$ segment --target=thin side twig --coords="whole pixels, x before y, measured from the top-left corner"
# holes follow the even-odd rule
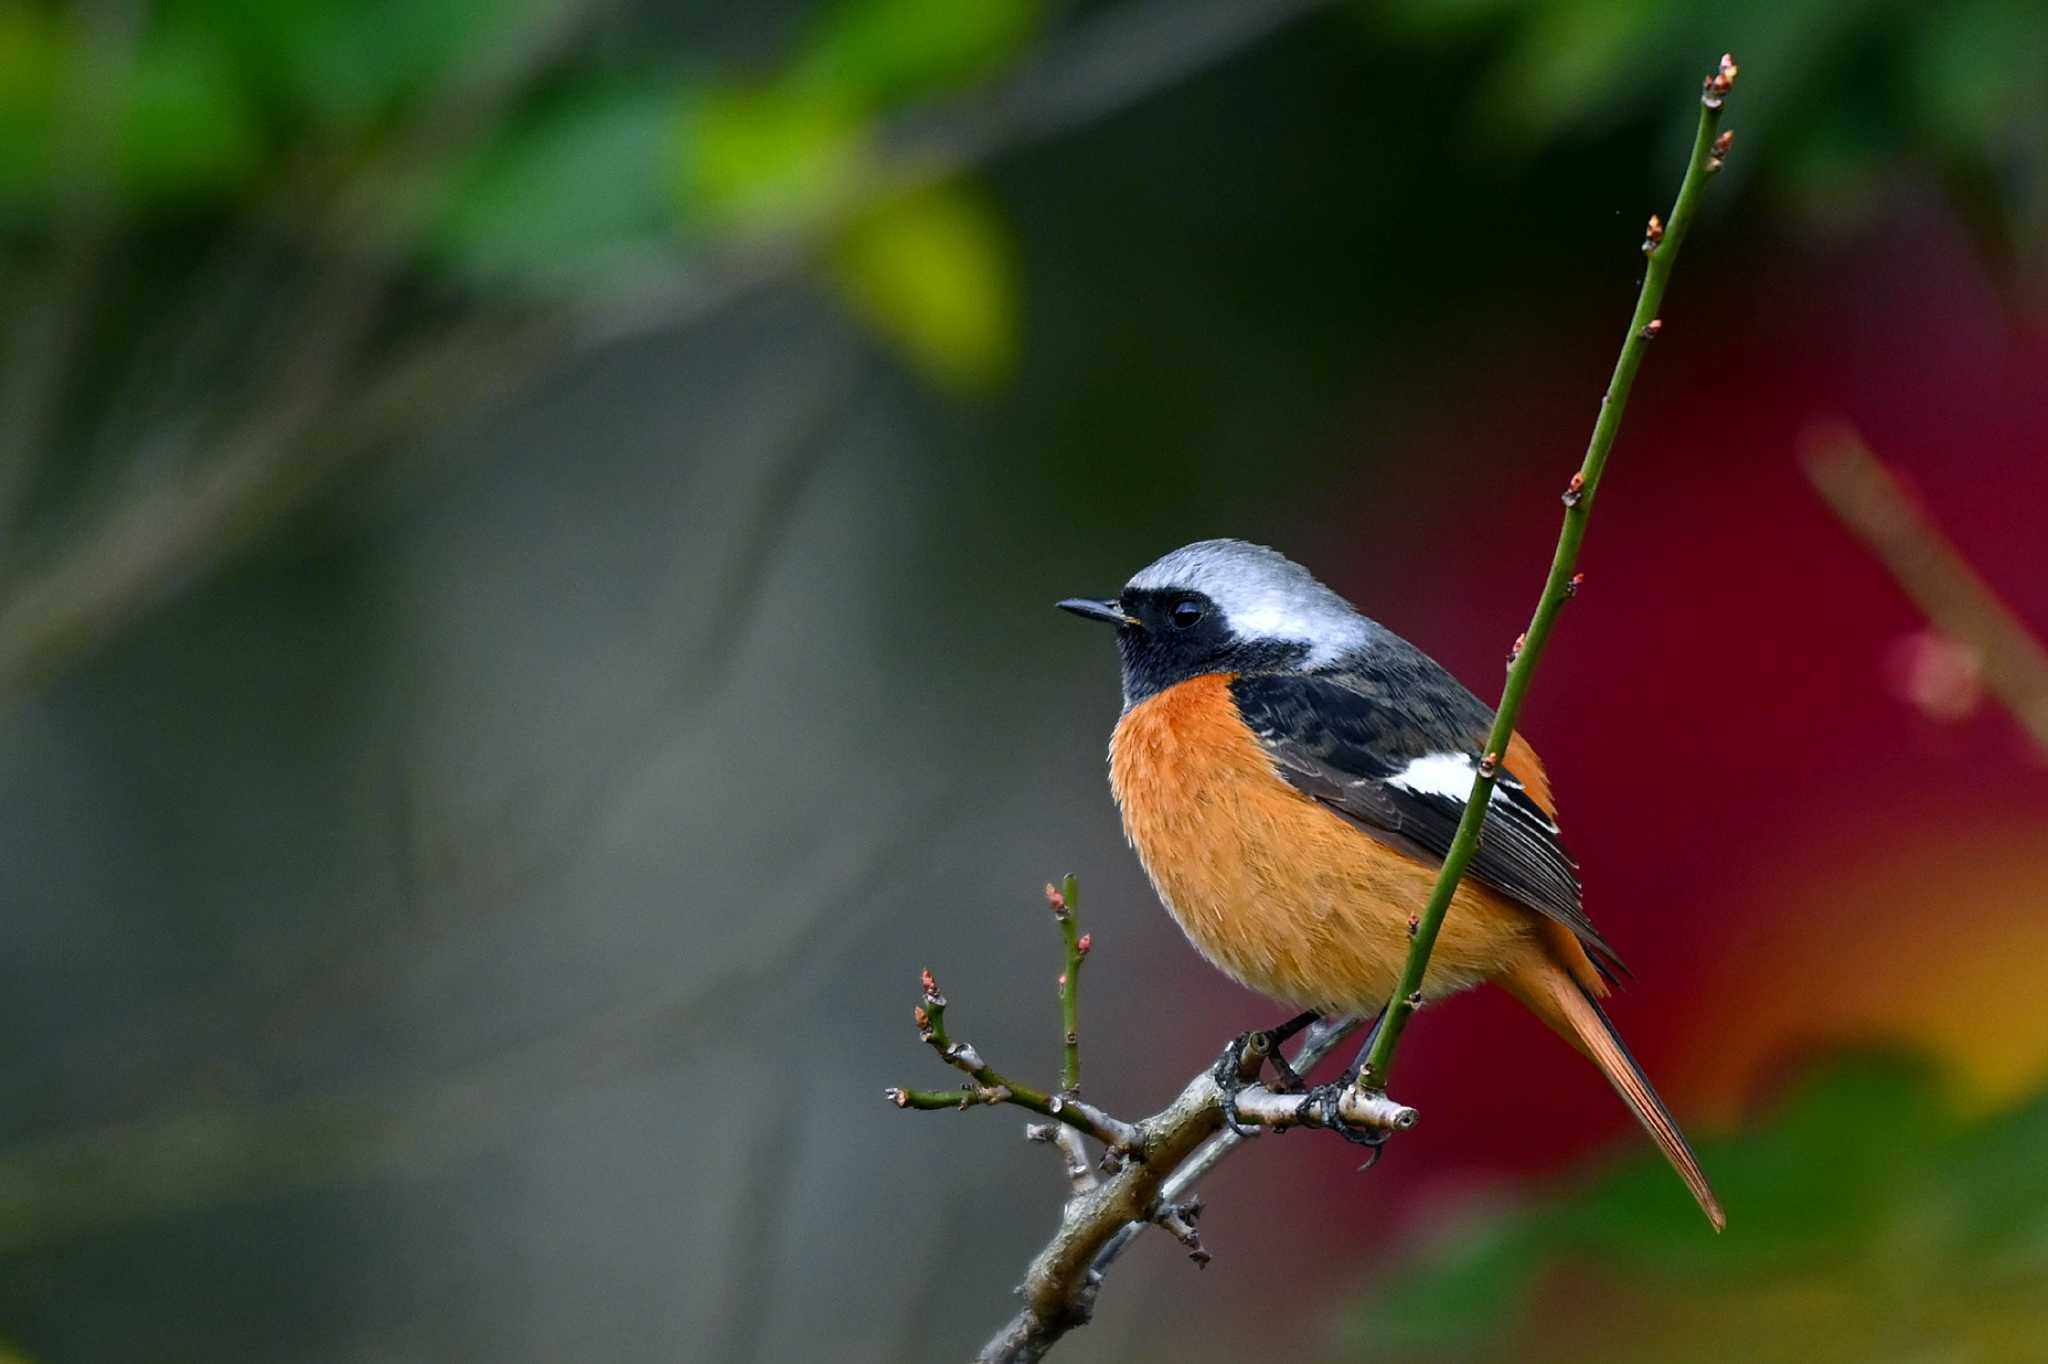
[[[1078,1020],[1078,997],[1081,966],[1092,946],[1092,935],[1080,933],[1078,923],[1078,879],[1070,873],[1059,888],[1047,885],[1046,896],[1061,930],[1064,948],[1064,969],[1057,984],[1061,1003],[1064,1057],[1062,1072],[1062,1089],[1067,1095],[1077,1093],[1080,1087],[1080,1062]]]
[[[920,977],[924,995],[912,1014],[921,1038],[949,1064],[968,1073],[973,1083],[949,1090],[923,1090],[901,1087],[887,1088],[884,1096],[899,1108],[927,1110],[970,1107],[979,1104],[1011,1103],[1072,1126],[1118,1153],[1136,1153],[1143,1143],[1138,1129],[1080,1100],[1061,1094],[1051,1094],[995,1071],[971,1044],[950,1038],[944,1021],[948,1002],[928,969]]]
[[[1095,1188],[1099,1182],[1077,1129],[1061,1123],[1027,1124],[1026,1139],[1033,1142],[1051,1144],[1061,1155],[1072,1194],[1083,1194]]]

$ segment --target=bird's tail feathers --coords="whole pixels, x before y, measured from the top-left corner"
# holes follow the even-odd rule
[[[1603,1073],[1687,1187],[1716,1231],[1726,1228],[1725,1213],[1672,1114],[1655,1091],[1599,1004],[1566,970],[1542,955],[1509,972],[1501,982],[1521,1003],[1590,1059]]]

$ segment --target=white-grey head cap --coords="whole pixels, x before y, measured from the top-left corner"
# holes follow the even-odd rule
[[[1132,577],[1126,591],[1188,590],[1206,595],[1223,615],[1230,631],[1242,640],[1272,639],[1309,646],[1308,666],[1324,665],[1366,645],[1376,625],[1304,568],[1271,548],[1233,538],[1195,542],[1165,555]]]

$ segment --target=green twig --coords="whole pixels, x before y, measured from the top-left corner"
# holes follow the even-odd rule
[[[1080,1056],[1077,1014],[1080,969],[1092,945],[1092,935],[1080,934],[1078,922],[1078,879],[1070,873],[1059,888],[1047,885],[1046,894],[1062,933],[1065,955],[1065,967],[1058,984],[1061,1003],[1063,1048],[1062,1089],[1067,1095],[1078,1092],[1080,1085]]]
[[[885,1090],[885,1097],[899,1108],[927,1110],[1009,1102],[1068,1125],[1122,1154],[1137,1154],[1142,1141],[1136,1128],[1066,1093],[1052,1094],[1005,1076],[986,1063],[971,1044],[951,1039],[945,1027],[946,999],[929,970],[922,972],[923,997],[913,1013],[920,1037],[948,1063],[967,1073],[974,1083],[944,1090],[923,1090],[895,1087]],[[1075,878],[1069,877],[1066,882],[1071,891]]]
[[[1643,248],[1647,258],[1639,298],[1581,466],[1564,492],[1565,517],[1549,574],[1526,633],[1518,640],[1501,701],[1461,819],[1425,908],[1415,925],[1405,965],[1375,1044],[1357,1082],[1362,1088],[1385,1089],[1394,1054],[1406,1025],[1420,1002],[1425,970],[1448,907],[1477,844],[1502,757],[1507,752],[1524,697],[1563,605],[1577,591],[1576,561],[1600,482],[1645,350],[1663,328],[1658,313],[1668,279],[1709,177],[1720,168],[1733,135],[1715,133],[1725,98],[1738,72],[1733,59],[1724,55],[1718,71],[1706,80],[1698,126],[1685,176],[1668,222],[1651,217]]]

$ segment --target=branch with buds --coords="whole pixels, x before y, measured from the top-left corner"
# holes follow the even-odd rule
[[[1104,1272],[1140,1229],[1156,1225],[1175,1237],[1198,1266],[1212,1259],[1196,1228],[1201,1204],[1191,1196],[1192,1183],[1244,1139],[1223,1129],[1223,1090],[1214,1071],[1204,1070],[1164,1110],[1133,1122],[1117,1118],[1079,1099],[1078,970],[1092,947],[1092,936],[1079,928],[1079,884],[1070,875],[1060,887],[1046,886],[1046,897],[1061,931],[1066,969],[1060,978],[1064,1086],[1055,1093],[1033,1086],[989,1065],[974,1046],[949,1034],[948,1001],[929,969],[921,973],[921,994],[912,1014],[920,1037],[945,1063],[965,1072],[969,1082],[948,1090],[889,1088],[884,1097],[901,1109],[937,1110],[1008,1104],[1053,1120],[1026,1126],[1026,1140],[1050,1145],[1060,1154],[1069,1192],[1059,1229],[1028,1270],[1020,1293],[1026,1305],[982,1353],[983,1360],[1035,1361],[1066,1331],[1087,1321]],[[1246,1051],[1235,1101],[1239,1120],[1248,1127],[1278,1131],[1343,1123],[1362,1131],[1390,1134],[1414,1126],[1417,1112],[1382,1095],[1349,1088],[1328,1104],[1255,1083],[1269,1054],[1256,1037]],[[1306,1073],[1352,1030],[1353,1023],[1342,1021],[1313,1028],[1289,1061],[1293,1070]],[[1091,1161],[1084,1137],[1101,1145],[1101,1157]]]
[[[1050,1094],[990,1068],[973,1047],[948,1036],[945,999],[928,970],[915,1016],[920,1036],[949,1064],[966,1072],[971,1082],[950,1090],[889,1089],[886,1096],[900,1108],[935,1109],[1010,1104],[1056,1120],[1027,1127],[1027,1137],[1060,1151],[1069,1191],[1057,1232],[1031,1264],[1018,1291],[1025,1305],[983,1348],[981,1361],[1037,1361],[1068,1330],[1087,1322],[1107,1267],[1149,1225],[1173,1234],[1199,1266],[1211,1259],[1198,1234],[1192,1186],[1246,1138],[1225,1127],[1224,1091],[1214,1070],[1195,1076],[1165,1110],[1130,1123],[1081,1102],[1078,1009],[1080,970],[1093,938],[1080,930],[1078,886],[1070,876],[1061,888],[1045,887],[1065,948],[1065,969],[1059,980],[1063,1055],[1062,1090]],[[1586,577],[1575,566],[1592,507],[1644,350],[1664,328],[1658,312],[1676,256],[1695,215],[1706,180],[1723,166],[1733,138],[1715,127],[1739,69],[1726,55],[1704,84],[1699,125],[1684,180],[1668,218],[1650,216],[1643,248],[1647,261],[1639,297],[1584,458],[1563,492],[1564,526],[1533,618],[1510,650],[1508,680],[1455,836],[1424,910],[1408,919],[1409,950],[1398,984],[1355,1083],[1305,1096],[1256,1083],[1269,1058],[1283,1077],[1304,1075],[1356,1025],[1355,1019],[1318,1021],[1283,1068],[1258,1033],[1242,1048],[1234,1110],[1248,1135],[1300,1126],[1343,1126],[1383,1135],[1414,1126],[1417,1112],[1388,1098],[1384,1085],[1405,1025],[1423,1001],[1423,978],[1446,911],[1472,854],[1532,676],[1565,602],[1579,594]],[[1091,1169],[1083,1137],[1103,1145],[1103,1157]]]

